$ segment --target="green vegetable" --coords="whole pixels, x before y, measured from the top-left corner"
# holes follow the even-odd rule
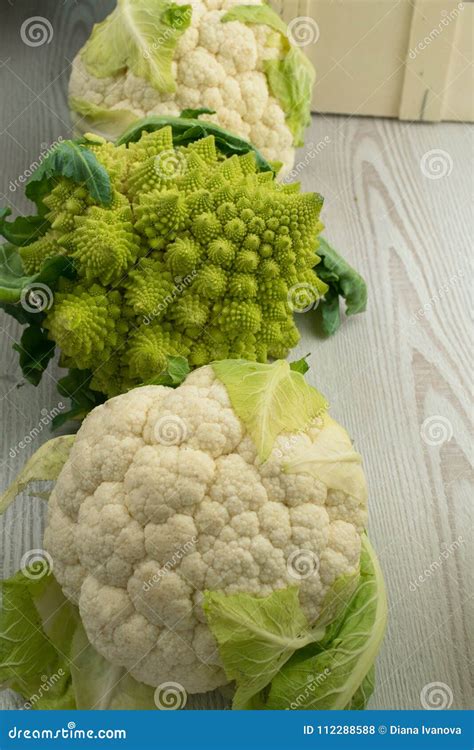
[[[170,358],[186,358],[192,368],[226,357],[263,361],[284,356],[300,337],[293,319],[292,288],[311,287],[319,298],[327,289],[313,270],[319,260],[313,249],[321,226],[319,216],[323,200],[318,194],[301,194],[297,187],[278,184],[271,166],[251,145],[216,126],[196,119],[151,117],[133,125],[115,145],[89,134],[78,142],[64,141],[51,151],[27,185],[27,194],[38,202],[39,213],[49,227],[43,236],[15,250],[11,246],[4,252],[16,273],[5,278],[13,293],[0,295],[0,303],[17,302],[25,285],[49,279],[47,308],[25,320],[31,324],[19,344],[25,377],[36,385],[56,346],[60,353],[60,364],[75,373],[82,382],[69,389],[74,401],[71,412],[61,414],[55,424],[71,417],[80,418],[104,396],[114,396],[145,382],[159,382]]]
[[[365,311],[367,304],[367,287],[364,280],[328,243],[324,238],[319,237],[318,253],[321,257],[322,263],[318,270],[319,277],[326,282],[329,289],[319,307],[321,312],[323,332],[327,335],[332,335],[337,331],[341,323],[339,296],[346,300],[346,316],[354,315]]]
[[[270,90],[286,114],[286,121],[295,141],[296,146],[304,145],[303,135],[305,130],[311,122],[311,100],[316,74],[313,66],[300,47],[292,47],[287,37],[288,30],[287,26],[276,12],[266,5],[240,5],[232,8],[222,18],[222,22],[239,21],[249,24],[263,24],[269,27],[279,34],[279,39],[283,54],[277,59],[265,60],[264,67]]]
[[[114,76],[129,68],[137,78],[143,78],[161,93],[168,93],[176,90],[171,66],[176,45],[180,37],[191,23],[191,5],[179,5],[159,0],[119,0],[117,6],[113,13],[101,23],[96,25],[82,52],[82,58],[89,72],[99,78]]]
[[[306,429],[315,418],[324,414],[327,409],[327,402],[316,389],[307,384],[302,374],[291,368],[288,362],[281,360],[270,365],[234,360],[212,363],[217,376],[226,387],[234,410],[244,423],[256,446],[260,460],[265,461],[270,454],[276,438],[283,432],[291,433]]]

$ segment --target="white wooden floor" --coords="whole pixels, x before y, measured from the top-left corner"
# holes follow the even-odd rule
[[[326,236],[364,275],[371,289],[368,313],[348,321],[333,340],[318,340],[310,318],[301,321],[302,341],[294,356],[311,352],[312,380],[331,402],[333,415],[347,426],[365,460],[370,486],[370,532],[386,577],[390,607],[390,625],[379,661],[377,687],[370,707],[380,709],[421,708],[420,693],[424,686],[439,682],[452,708],[468,708],[473,704],[469,676],[472,671],[472,543],[471,402],[473,333],[470,312],[472,284],[470,266],[473,226],[471,203],[473,183],[472,157],[473,127],[461,124],[411,124],[375,119],[355,119],[315,115],[301,159],[313,147],[317,154],[302,171],[303,188],[324,193]],[[113,2],[13,1],[0,9],[0,65],[1,111],[0,115],[1,203],[9,202],[20,211],[28,209],[25,201],[8,187],[32,164],[43,146],[68,133],[66,96],[69,61],[83,42],[94,19],[102,17]],[[18,449],[18,444],[58,402],[55,386],[57,371],[51,370],[37,389],[23,382],[12,344],[19,336],[20,327],[0,314],[1,481],[6,486],[30,454],[49,436],[47,430],[27,449]],[[13,574],[24,551],[41,546],[43,517],[40,502],[24,498],[11,507],[1,522],[1,575]],[[23,45],[18,34],[23,19],[40,13],[51,21],[55,34],[50,44],[35,48]],[[3,706],[13,705],[5,694]]]

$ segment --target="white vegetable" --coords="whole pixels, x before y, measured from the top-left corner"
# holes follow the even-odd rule
[[[285,361],[271,365],[241,363],[241,389],[236,386],[236,363],[221,363],[196,370],[175,390],[160,386],[139,387],[96,408],[84,421],[50,499],[45,545],[54,562],[54,574],[69,599],[78,605],[85,631],[93,647],[111,663],[125,667],[134,678],[153,687],[169,680],[179,682],[190,693],[203,692],[229,682],[202,606],[204,591],[263,597],[296,586],[303,619],[313,627],[335,582],[359,575],[361,537],[366,521],[366,486],[359,460],[344,429],[324,415],[325,401]],[[272,435],[273,446],[266,461],[258,449],[268,452],[264,432]],[[299,421],[289,411],[301,404]],[[292,428],[285,431],[285,412]]]
[[[107,137],[117,137],[134,119],[150,115],[179,115],[183,110],[202,108],[213,110],[216,114],[203,116],[253,143],[267,159],[284,163],[283,173],[291,169],[294,162],[294,146],[302,144],[302,135],[309,119],[314,71],[301,49],[290,46],[283,21],[262,0],[178,0],[174,3],[164,0],[118,0],[118,6],[112,15],[95,27],[90,39],[74,60],[70,84],[70,103],[78,130],[98,132]]]

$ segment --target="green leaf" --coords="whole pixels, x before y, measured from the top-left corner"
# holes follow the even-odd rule
[[[301,373],[303,376],[307,373],[310,368],[306,360],[310,355],[309,353],[302,358],[296,361],[290,362],[289,365],[291,370],[297,372]]]
[[[100,78],[114,76],[128,69],[138,78],[144,79],[161,93],[170,93],[175,91],[176,87],[172,72],[173,56],[178,40],[190,25],[192,16],[192,5],[177,5],[167,0],[119,0],[116,9],[103,21],[95,26],[89,39],[81,53],[82,60],[90,74]]]
[[[253,24],[264,24],[281,34],[286,40],[287,30],[287,26],[279,15],[267,5],[246,5],[245,4],[232,7],[221,19],[221,22],[240,21],[238,22]]]
[[[276,173],[275,168],[263,156],[257,149],[245,140],[232,134],[213,123],[197,119],[187,119],[182,117],[162,116],[151,115],[136,122],[116,141],[116,145],[126,144],[139,141],[143,132],[153,132],[167,126],[172,128],[174,146],[186,146],[200,139],[211,135],[215,137],[216,146],[225,156],[240,155],[250,152],[254,153],[259,171],[270,171]]]
[[[319,307],[322,317],[323,332],[327,335],[331,335],[340,327],[339,296],[345,299],[347,316],[353,315],[364,312],[367,306],[367,286],[364,280],[357,271],[350,266],[328,243],[324,238],[320,237],[317,252],[322,261],[317,268],[318,276],[329,285],[329,289]]]
[[[9,687],[19,692],[25,700],[27,708],[52,710],[65,709],[91,709],[144,710],[157,709],[154,700],[154,689],[133,679],[123,667],[111,665],[91,645],[84,631],[77,608],[67,600],[51,572],[45,558],[41,559],[42,550],[38,550],[39,555],[33,564],[1,583],[2,593],[2,608],[0,614],[0,687]]]
[[[237,688],[233,702],[233,708],[237,709],[245,707],[250,699],[268,684],[294,652],[323,635],[324,630],[312,631],[299,603],[297,587],[288,587],[261,598],[245,594],[226,595],[218,592],[206,591],[203,606],[208,624],[218,644],[220,656],[228,679],[237,681]]]
[[[215,110],[210,109],[206,108],[199,108],[197,109],[186,109],[181,112],[180,118],[187,119],[196,119],[200,116],[204,114],[212,115],[216,114]]]
[[[307,384],[302,374],[291,369],[287,361],[279,360],[271,364],[254,363],[243,360],[223,360],[212,365],[217,376],[226,387],[234,410],[244,423],[257,448],[259,459],[264,462],[271,453],[276,438],[282,433],[307,429],[315,418],[324,414],[327,408],[327,403],[323,396],[314,388]]]
[[[26,185],[25,193],[28,198],[38,203],[45,193],[51,189],[51,180],[56,177],[63,176],[87,188],[92,198],[103,205],[110,205],[112,198],[112,193],[109,175],[103,165],[99,162],[94,153],[87,148],[84,144],[77,141],[65,140],[56,145],[35,171]]]
[[[72,279],[75,274],[74,266],[70,259],[63,256],[57,256],[47,259],[38,273],[31,275],[25,275],[18,248],[8,243],[0,245],[0,305],[20,302],[25,290],[31,287],[34,291],[35,284],[44,284],[53,290],[60,276],[65,276]],[[37,323],[39,313],[32,313]],[[27,320],[31,320],[31,316],[24,316]]]
[[[373,693],[375,685],[375,663],[371,668],[358,689],[352,698],[351,702],[346,707],[347,710],[364,710],[367,706],[368,701]]]
[[[316,78],[315,69],[300,48],[292,48],[282,60],[268,60],[264,62],[264,70],[267,76],[270,90],[273,95],[279,102],[286,114],[286,122],[294,137],[294,144],[299,147],[304,145],[304,131],[311,122],[311,109],[312,93]]]
[[[7,207],[0,210],[0,232],[7,241],[17,246],[26,246],[45,234],[50,226],[49,222],[41,216],[19,216],[13,222],[6,221],[6,217],[11,215],[11,209]]]
[[[190,368],[187,359],[181,356],[168,356],[168,364],[165,370],[157,376],[142,384],[143,385],[160,385],[170,387],[178,387],[185,379],[190,372]]]
[[[13,349],[19,353],[19,363],[23,374],[26,380],[36,386],[41,380],[42,376],[54,354],[55,350],[55,343],[49,339],[46,332],[38,325],[33,324],[26,328],[23,332],[19,343],[13,344]]]
[[[105,401],[104,395],[90,388],[90,383],[93,376],[90,370],[70,369],[67,375],[58,381],[58,389],[59,393],[67,398],[71,400],[71,409],[67,411],[63,411],[52,420],[52,425],[53,429],[57,429],[68,421],[81,421],[91,410]]]
[[[79,624],[74,634],[71,651],[71,669],[75,701],[78,710],[156,710],[156,705],[154,701],[154,688],[137,681],[130,675],[124,667],[110,664],[105,658],[100,655],[90,643],[82,625]]]
[[[75,438],[74,434],[53,438],[42,445],[31,457],[15,480],[0,497],[0,515],[3,514],[16,497],[34,482],[48,482],[55,481],[67,460]]]
[[[73,609],[62,593],[45,560],[37,559],[34,563],[1,584],[2,596],[2,608],[0,614],[0,685],[11,688],[21,693],[32,709],[70,709],[75,707],[71,691],[71,683],[67,655],[76,621]]]
[[[311,108],[312,94],[316,77],[314,67],[302,50],[298,47],[290,45],[287,34],[287,26],[277,13],[266,5],[242,5],[234,7],[221,18],[222,22],[237,21],[250,24],[263,24],[280,34],[283,53],[279,58],[264,61],[264,69],[270,90],[273,95],[279,102],[286,115],[286,122],[294,137],[294,145],[299,146],[304,145],[303,133],[311,121]]]
[[[373,684],[373,674],[372,669],[384,635],[387,616],[387,605],[384,581],[375,553],[368,540],[364,534],[361,558],[361,572],[359,584],[346,609],[327,631],[324,638],[310,647],[317,652],[302,660],[297,653],[274,678],[267,695],[262,698],[264,708],[272,710],[290,709],[321,710],[340,710],[352,707],[361,708],[371,691]]]
[[[328,290],[318,308],[321,317],[323,333],[328,336],[334,335],[339,329],[341,325],[340,302],[339,296],[333,287]]]
[[[302,445],[297,445],[283,465],[283,471],[288,474],[304,472],[323,482],[330,489],[342,491],[358,499],[361,503],[367,500],[367,487],[364,473],[362,467],[362,458],[353,448],[351,440],[345,429],[334,420],[326,414],[322,428],[310,446]]]
[[[120,136],[124,131],[128,127],[137,120],[137,117],[132,111],[124,109],[108,109],[103,107],[99,107],[91,102],[75,97],[69,97],[69,107],[71,111],[75,131],[82,134],[87,133],[92,131],[109,140],[114,140]]]

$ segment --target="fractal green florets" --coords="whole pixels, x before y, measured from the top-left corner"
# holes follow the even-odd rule
[[[110,397],[159,374],[166,365],[168,356],[186,356],[191,366],[200,366],[217,359],[242,358],[264,362],[269,358],[282,358],[300,339],[293,320],[294,296],[302,288],[318,296],[327,290],[313,270],[319,259],[315,252],[322,198],[316,194],[301,194],[297,187],[279,185],[271,171],[259,171],[254,152],[227,157],[217,150],[213,135],[196,141],[185,147],[174,147],[171,127],[164,127],[128,145],[115,146],[94,136],[86,144],[110,175],[113,196],[109,206],[100,205],[86,188],[62,176],[43,200],[51,227],[44,236],[20,250],[26,273],[37,273],[46,258],[64,254],[73,260],[78,279],[61,280],[43,324],[50,338],[60,347],[62,366],[93,371],[91,387]]]

